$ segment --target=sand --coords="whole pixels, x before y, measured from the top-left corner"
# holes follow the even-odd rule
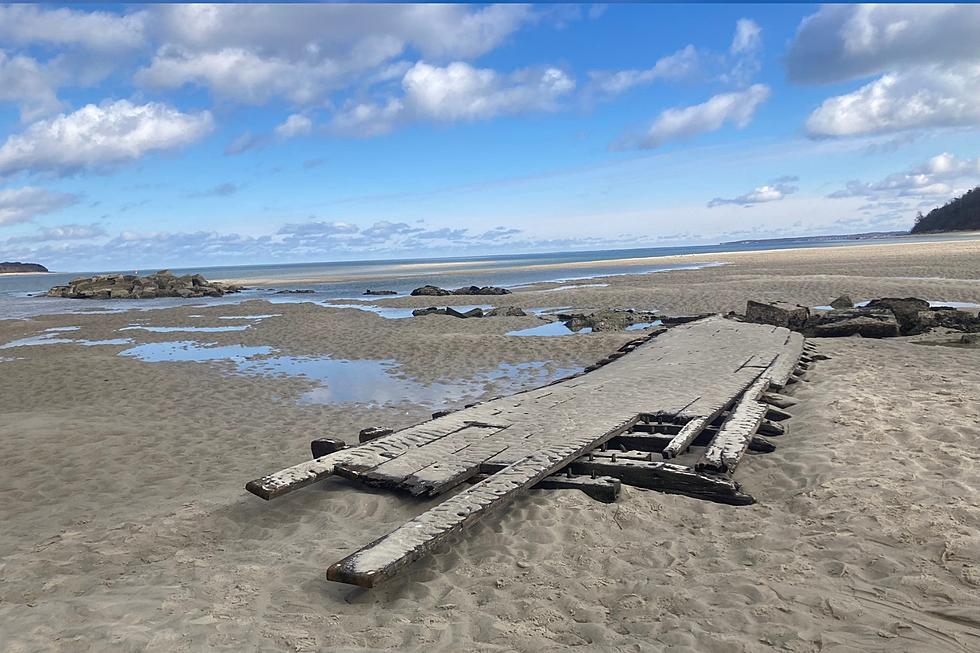
[[[540,382],[540,376],[591,363],[629,339],[627,333],[517,339],[502,334],[539,323],[535,317],[466,320],[437,316],[391,321],[357,310],[251,302],[234,306],[0,320],[0,345],[56,327],[80,326],[58,337],[81,339],[132,338],[131,344],[83,346],[73,343],[0,349],[0,493],[0,651],[547,651],[568,649],[620,651],[979,651],[980,638],[980,349],[916,345],[911,340],[949,340],[944,334],[885,340],[815,340],[826,356],[794,391],[798,401],[775,453],[749,456],[736,476],[759,503],[739,508],[629,488],[615,505],[599,504],[574,491],[535,491],[379,589],[363,590],[324,581],[325,567],[426,509],[427,503],[333,479],[267,504],[241,490],[246,480],[306,458],[311,437],[332,436],[354,440],[358,429],[377,424],[399,427],[424,419],[427,413]],[[602,279],[608,287],[542,292],[556,283],[517,292],[495,305],[657,308],[671,313],[740,310],[748,298],[776,298],[816,305],[847,292],[857,301],[887,294],[980,303],[980,241],[711,255],[722,267]],[[401,376],[424,383],[470,380],[509,364],[543,361],[543,372],[467,385],[467,396],[381,405],[300,403],[317,383],[307,378],[239,374],[232,362],[156,363],[115,355],[135,345],[177,340],[274,348],[282,355],[394,361]],[[222,315],[280,314],[237,332],[165,334],[117,330],[136,323],[158,326],[228,326]],[[427,297],[384,300],[384,306],[425,306]]]

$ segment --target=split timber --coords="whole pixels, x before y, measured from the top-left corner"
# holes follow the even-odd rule
[[[394,433],[385,433],[354,447],[342,449],[247,483],[247,490],[265,499],[275,498],[334,474],[375,486],[405,491],[418,496],[438,496],[470,480],[478,482],[330,567],[327,578],[370,588],[388,579],[439,543],[479,519],[502,508],[531,487],[590,487],[590,482],[559,482],[556,472],[618,478],[626,484],[738,505],[754,501],[730,478],[747,449],[770,450],[774,445],[754,435],[771,409],[767,401],[772,391],[782,391],[797,371],[804,344],[802,336],[783,328],[738,322],[715,316],[660,331],[641,344],[633,343],[587,372],[544,387],[478,404]],[[706,447],[694,468],[662,461],[683,454],[692,446]],[[618,458],[610,443],[624,450]]]

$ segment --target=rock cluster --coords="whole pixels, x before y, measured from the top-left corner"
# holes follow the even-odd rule
[[[637,311],[630,309],[625,310],[602,310],[587,314],[558,314],[557,318],[573,331],[578,331],[585,328],[591,328],[593,332],[606,331],[621,331],[634,324],[652,322],[660,318],[652,312]]]
[[[427,285],[414,289],[411,293],[412,296],[437,296],[460,295],[502,295],[511,294],[511,291],[504,288],[489,286],[481,287],[473,286],[458,288],[454,290],[450,290],[431,285]]]
[[[0,273],[23,273],[48,272],[49,270],[45,266],[34,263],[8,262],[2,262],[0,265]]]
[[[150,299],[164,297],[195,298],[206,297],[216,297],[242,290],[240,286],[210,282],[199,274],[191,275],[175,276],[168,270],[162,270],[154,274],[144,277],[129,275],[116,274],[74,279],[68,285],[52,287],[47,293],[47,297],[54,297],[78,299]]]
[[[452,307],[446,307],[442,308],[434,307],[418,309],[413,311],[413,316],[438,315],[445,315],[460,318],[474,318],[497,317],[522,317],[527,315],[522,309],[515,307],[501,307],[495,308],[485,311],[480,308],[475,308],[464,312],[458,311]]]
[[[857,335],[864,337],[879,338],[920,334],[934,327],[941,327],[970,332],[980,331],[980,317],[951,307],[930,307],[929,302],[916,298],[884,298],[872,300],[862,307],[854,307],[849,297],[844,296],[833,302],[846,307],[839,310],[811,312],[807,307],[781,302],[767,303],[748,301],[744,321],[768,324],[785,327],[798,331],[809,337],[843,337]]]
[[[376,290],[368,289],[362,294],[368,296],[381,296],[398,295],[397,291],[389,290]]]

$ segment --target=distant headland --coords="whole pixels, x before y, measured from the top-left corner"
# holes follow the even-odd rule
[[[50,271],[45,266],[35,263],[7,262],[2,262],[0,265],[0,274],[11,273],[45,273]]]

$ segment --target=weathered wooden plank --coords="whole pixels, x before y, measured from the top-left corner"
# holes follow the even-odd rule
[[[327,579],[367,587],[372,587],[392,576],[403,567],[420,558],[434,546],[458,531],[507,504],[530,487],[563,467],[589,449],[626,429],[630,420],[603,434],[571,437],[565,442],[537,452],[511,465],[479,483],[450,498],[390,533],[328,568]]]
[[[768,386],[769,380],[764,376],[746,392],[695,465],[696,471],[709,471],[717,473],[732,473],[747,449],[756,430],[766,414],[767,406],[757,400]]]
[[[359,433],[359,442],[362,444],[378,438],[392,434],[394,431],[391,429],[383,427],[369,427],[361,430]]]
[[[768,373],[771,389],[780,390],[784,388],[791,376],[803,352],[805,339],[802,335],[796,332],[789,331],[786,336],[786,340],[783,348],[772,365]]]

